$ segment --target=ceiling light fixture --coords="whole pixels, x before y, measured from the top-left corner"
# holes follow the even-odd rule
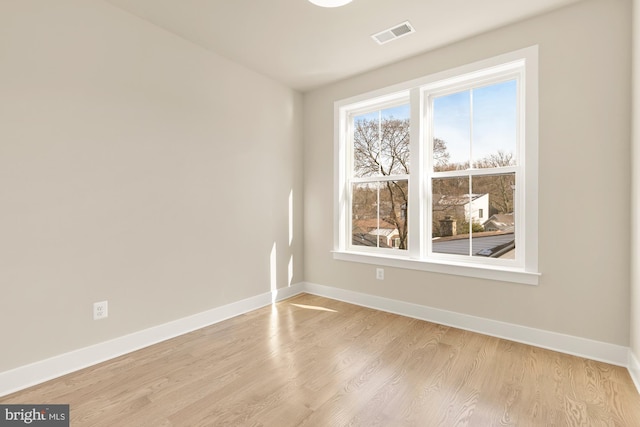
[[[330,8],[343,6],[351,2],[353,0],[308,0],[312,3],[317,6]]]

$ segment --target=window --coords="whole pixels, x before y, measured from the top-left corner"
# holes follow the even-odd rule
[[[408,185],[410,162],[410,123],[408,102],[363,113],[355,113],[349,115],[350,156],[350,173],[351,227],[352,245],[366,247],[407,249],[408,243],[407,229]]]
[[[533,284],[537,282],[537,50],[533,47],[390,88],[336,103],[336,178],[335,257],[340,259]]]

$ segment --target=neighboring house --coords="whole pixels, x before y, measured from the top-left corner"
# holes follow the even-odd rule
[[[482,223],[487,220],[489,213],[489,194],[469,194],[458,196],[443,195],[439,194],[434,194],[433,199],[433,217],[435,221],[440,220],[447,216],[451,216],[459,220],[463,219],[471,218],[471,222]]]
[[[490,217],[483,225],[485,231],[515,231],[515,217],[513,213],[508,214],[495,214]]]
[[[396,227],[392,224],[383,220],[378,221],[376,218],[371,219],[353,220],[352,240],[352,244],[363,246],[376,246],[376,237],[379,243],[379,247],[391,248],[395,248],[399,246],[399,233]]]
[[[376,243],[377,237],[368,233],[358,233],[354,231],[352,234],[352,244],[357,246],[378,247],[384,247],[384,248],[388,247],[383,241],[378,244]]]

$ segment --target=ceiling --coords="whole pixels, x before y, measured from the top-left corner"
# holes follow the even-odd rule
[[[295,89],[304,91],[372,69],[520,20],[582,0],[358,0],[339,8],[322,8],[303,0],[106,0],[114,5],[203,47],[283,83]],[[369,36],[406,21],[410,21],[416,32],[380,46]]]

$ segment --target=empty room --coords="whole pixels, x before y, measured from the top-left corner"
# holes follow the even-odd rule
[[[640,426],[640,0],[147,0],[0,0],[0,426]]]

